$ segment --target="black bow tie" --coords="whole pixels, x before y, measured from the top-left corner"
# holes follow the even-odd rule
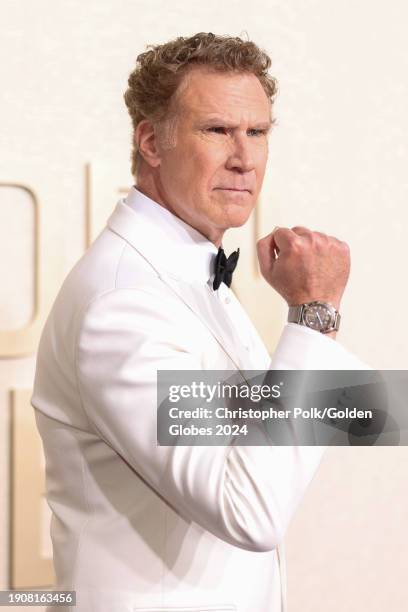
[[[223,250],[220,246],[215,260],[215,277],[213,283],[213,289],[217,290],[223,281],[229,288],[232,281],[232,274],[236,267],[239,255],[239,248],[235,251],[227,258]]]

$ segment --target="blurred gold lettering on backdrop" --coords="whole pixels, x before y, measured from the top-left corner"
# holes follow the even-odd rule
[[[11,455],[10,490],[11,494],[10,505],[11,509],[10,518],[10,588],[22,588],[54,584],[55,579],[51,557],[44,551],[48,548],[43,541],[49,534],[45,534],[43,530],[45,501],[45,477],[43,463],[43,453],[41,440],[36,427],[34,409],[30,406],[31,390],[11,390],[11,437],[10,441]]]
[[[41,294],[39,262],[40,252],[41,233],[40,228],[41,223],[40,216],[40,205],[39,200],[36,194],[31,188],[24,184],[0,182],[0,188],[5,187],[24,191],[32,203],[34,210],[34,233],[35,239],[34,243],[33,264],[34,283],[33,310],[31,318],[24,327],[17,329],[0,331],[0,357],[15,357],[24,356],[35,352],[38,344],[39,336],[41,332],[42,322],[40,318],[41,304]]]

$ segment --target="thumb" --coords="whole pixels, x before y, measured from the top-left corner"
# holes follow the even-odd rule
[[[260,266],[262,274],[272,271],[274,265],[279,253],[279,249],[274,239],[274,234],[277,229],[279,229],[279,226],[275,226],[272,232],[258,241],[256,247],[257,245],[257,253]]]

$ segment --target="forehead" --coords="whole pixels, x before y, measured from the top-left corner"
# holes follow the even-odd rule
[[[244,116],[256,120],[269,121],[271,117],[271,104],[258,78],[253,73],[217,72],[206,67],[195,67],[186,73],[176,93],[175,102],[177,110],[191,118],[200,116],[205,117],[213,114],[220,115],[234,119],[238,119]]]

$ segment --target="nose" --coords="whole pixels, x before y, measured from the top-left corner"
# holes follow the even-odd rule
[[[230,143],[230,149],[226,165],[229,170],[234,170],[241,173],[249,172],[255,168],[253,153],[248,135],[236,134]]]

